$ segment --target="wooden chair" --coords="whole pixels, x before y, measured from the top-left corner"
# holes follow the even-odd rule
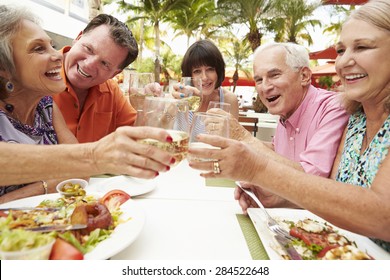
[[[238,120],[241,125],[247,130],[252,133],[256,138],[256,134],[258,131],[258,118],[256,117],[252,117],[242,116],[240,115]]]

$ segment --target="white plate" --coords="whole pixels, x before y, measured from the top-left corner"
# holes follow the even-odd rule
[[[271,260],[279,260],[283,259],[278,252],[278,245],[276,244],[271,231],[267,228],[265,216],[260,208],[249,208],[248,213],[252,221],[268,255]],[[372,256],[374,259],[381,260],[390,260],[390,253],[387,252],[368,238],[333,226],[341,234],[345,236],[350,240],[356,242],[358,248]],[[324,221],[323,219],[306,210],[275,208],[267,209],[267,210],[271,216],[278,220],[290,220],[295,222],[306,218],[310,218],[319,221]]]
[[[145,220],[145,214],[137,204],[136,202],[131,199],[121,205],[122,214],[120,218],[127,222],[118,225],[109,237],[98,244],[91,252],[87,253],[84,257],[86,259],[102,260],[107,259],[117,254],[136,240],[143,228]],[[2,204],[1,207],[7,207],[36,206],[41,202],[46,199],[54,200],[61,196],[54,192],[53,194],[43,195],[26,198]],[[88,192],[88,195],[93,195],[99,198],[102,194]]]
[[[122,190],[128,193],[131,197],[142,195],[152,191],[156,188],[156,181],[153,179],[141,179],[128,176],[121,175],[103,179],[99,179],[99,181],[95,183],[91,183],[88,187],[88,191],[97,192],[101,192],[106,193],[111,190],[118,189]]]

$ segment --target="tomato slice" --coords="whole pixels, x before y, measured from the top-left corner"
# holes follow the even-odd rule
[[[52,260],[82,260],[84,259],[84,255],[75,247],[71,244],[60,238],[57,238],[52,248],[52,250],[49,259]]]
[[[106,206],[109,210],[117,208],[125,202],[131,198],[131,196],[127,193],[121,190],[117,189],[113,190],[112,190],[107,193],[99,200],[101,204],[102,203],[106,205]]]

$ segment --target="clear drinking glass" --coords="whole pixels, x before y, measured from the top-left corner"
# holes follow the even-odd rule
[[[182,96],[182,100],[187,100],[189,105],[189,110],[193,112],[194,112],[198,111],[201,105],[202,101],[202,79],[200,78],[186,77],[182,77],[180,81],[179,90],[179,91]]]
[[[231,104],[222,102],[214,101],[210,101],[208,105],[208,107],[207,111],[213,108],[217,108],[222,109],[222,110],[228,112],[226,113],[230,113]]]
[[[186,156],[188,152],[189,134],[188,135],[189,128],[188,117],[189,109],[188,102],[184,100],[179,100],[171,98],[155,97],[146,96],[142,111],[139,111],[137,125],[157,127],[166,129],[173,139],[173,143],[160,142],[154,139],[145,139],[139,140],[139,142],[154,146],[167,151],[173,153],[175,158],[175,165],[181,162]]]
[[[138,111],[138,110],[142,110],[144,101],[146,96],[153,96],[153,92],[149,90],[148,89],[147,85],[151,86],[150,85],[155,82],[153,73],[140,73],[134,72],[129,74],[129,99],[132,106]]]
[[[218,147],[215,147],[205,143],[198,141],[197,136],[200,134],[205,134],[216,135],[227,138],[229,137],[229,118],[226,116],[205,113],[203,112],[196,112],[193,117],[190,129],[190,147],[200,148],[219,149]],[[211,159],[203,158],[196,158],[191,156],[188,160],[203,161],[212,161]]]

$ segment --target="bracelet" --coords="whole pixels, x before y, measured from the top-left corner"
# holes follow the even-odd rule
[[[48,194],[48,186],[46,182],[47,181],[42,180],[41,183],[42,181],[42,186],[44,190],[44,194]]]

